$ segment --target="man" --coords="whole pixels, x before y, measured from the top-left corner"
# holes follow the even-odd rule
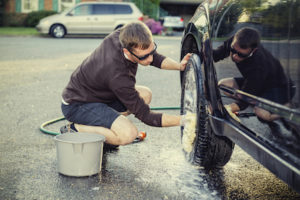
[[[227,78],[219,80],[219,85],[223,85],[237,89],[275,102],[280,104],[287,105],[295,93],[295,89],[291,80],[287,78],[279,61],[260,44],[260,34],[254,29],[245,27],[241,29],[232,37],[224,42],[225,43],[213,51],[213,60],[216,62],[230,56],[232,60],[236,65],[243,77]],[[255,107],[254,110],[255,113],[261,121],[272,121],[279,118],[279,116],[271,113],[261,108]],[[238,101],[225,106],[232,112],[236,112],[245,109],[248,105],[246,102]]]
[[[184,70],[191,54],[187,54],[180,63],[159,54],[156,50],[157,46],[153,40],[151,32],[147,26],[141,22],[134,22],[126,25],[120,29],[115,31],[106,37],[98,48],[88,57],[83,62],[73,73],[68,84],[64,90],[62,96],[62,111],[66,119],[70,121],[72,131],[88,132],[101,134],[106,137],[106,143],[113,145],[125,145],[133,142],[138,135],[138,131],[135,125],[125,116],[131,113],[143,122],[151,126],[164,127],[180,125],[181,116],[170,115],[152,112],[148,105],[151,101],[152,95],[150,88],[136,85],[136,75],[138,64],[145,66],[150,65],[163,69],[172,70]],[[64,128],[60,131],[65,132]]]

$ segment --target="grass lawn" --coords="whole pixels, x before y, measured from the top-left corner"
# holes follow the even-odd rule
[[[0,36],[3,35],[7,35],[20,36],[33,35],[37,35],[39,34],[35,28],[29,27],[0,27]]]

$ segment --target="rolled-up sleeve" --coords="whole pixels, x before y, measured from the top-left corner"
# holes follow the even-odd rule
[[[161,64],[162,62],[166,57],[162,55],[157,52],[156,51],[153,55],[153,60],[151,64],[149,64],[158,68],[161,68]]]

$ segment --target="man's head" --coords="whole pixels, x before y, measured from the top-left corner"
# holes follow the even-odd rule
[[[260,43],[260,36],[257,30],[251,28],[246,27],[241,29],[235,34],[231,46],[231,57],[233,61],[237,63],[242,61],[252,56],[255,51]]]
[[[141,22],[133,22],[128,24],[121,28],[119,39],[123,47],[123,52],[125,53],[129,60],[133,62],[138,63],[142,65],[149,65],[153,60],[153,53],[154,55],[156,49],[156,45],[153,41],[152,34],[148,27],[143,23]]]

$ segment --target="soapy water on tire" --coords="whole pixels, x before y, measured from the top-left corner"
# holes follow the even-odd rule
[[[185,116],[185,123],[183,131],[182,140],[182,144],[184,151],[188,153],[192,152],[193,147],[196,135],[196,114],[188,111],[187,112]]]

